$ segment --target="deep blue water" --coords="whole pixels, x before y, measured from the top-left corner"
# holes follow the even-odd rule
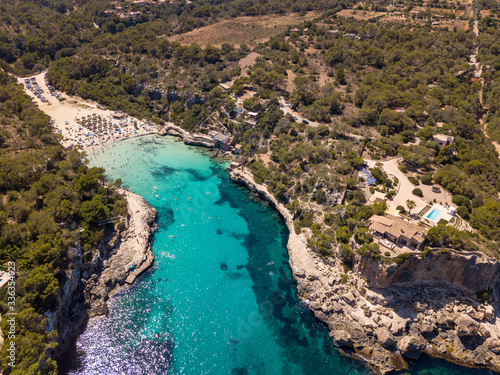
[[[222,374],[234,375],[269,374],[304,375],[343,374],[371,374],[369,370],[359,362],[341,357],[335,350],[326,330],[298,300],[288,261],[286,246],[288,232],[278,215],[264,203],[257,200],[244,189],[233,185],[224,169],[226,164],[209,159],[207,151],[187,146],[175,139],[146,136],[116,143],[91,156],[90,166],[105,166],[109,180],[121,178],[125,187],[143,196],[158,212],[158,228],[154,240],[155,265],[129,289],[111,297],[109,316],[92,320],[77,342],[77,352],[68,361],[73,368],[68,373],[73,375],[122,374]],[[468,370],[427,358],[409,370],[413,374],[484,374],[488,372]]]

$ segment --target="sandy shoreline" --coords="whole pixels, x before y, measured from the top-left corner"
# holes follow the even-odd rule
[[[54,128],[54,132],[62,136],[61,143],[64,147],[76,146],[86,152],[94,151],[102,146],[116,141],[138,136],[158,133],[159,127],[155,124],[123,114],[123,119],[114,118],[115,111],[99,108],[97,103],[60,93],[67,100],[61,101],[51,95],[45,81],[45,71],[37,75],[28,77],[31,85],[31,78],[34,77],[37,84],[44,92],[40,95],[45,98],[45,102],[26,86],[25,79],[17,77],[18,83],[23,85],[24,91],[42,111],[51,117],[51,122]]]

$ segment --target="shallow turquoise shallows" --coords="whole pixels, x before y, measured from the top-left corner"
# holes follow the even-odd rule
[[[295,286],[288,263],[286,244],[288,232],[277,214],[262,202],[258,201],[245,190],[232,184],[225,170],[225,163],[214,161],[205,150],[186,146],[176,139],[147,136],[113,144],[90,156],[89,165],[105,167],[110,180],[121,178],[125,187],[143,196],[158,212],[158,226],[153,245],[156,261],[154,266],[129,289],[111,298],[109,317],[92,320],[77,342],[77,351],[63,365],[65,373],[75,375],[156,374],[275,375],[370,374],[369,370],[358,362],[341,357],[334,349],[327,331],[297,299]],[[416,374],[477,374],[481,372],[463,369],[440,361],[426,359],[409,371]]]

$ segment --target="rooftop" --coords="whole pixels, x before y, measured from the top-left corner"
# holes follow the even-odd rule
[[[425,237],[427,233],[427,229],[418,225],[411,223],[397,217],[391,215],[385,216],[375,215],[369,219],[372,223],[369,228],[380,233],[386,233],[393,236],[398,238],[402,235],[407,238],[409,238],[419,243],[425,242]]]
[[[437,134],[432,137],[435,139],[435,140],[444,142],[453,141],[454,139],[454,137],[452,136],[440,134]]]

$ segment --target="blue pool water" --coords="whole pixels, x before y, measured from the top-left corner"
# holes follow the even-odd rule
[[[437,221],[437,220],[440,216],[443,213],[440,210],[434,209],[426,215],[426,219],[427,218],[433,221]]]
[[[105,148],[89,160],[91,166],[105,166],[110,180],[121,178],[125,187],[143,196],[158,212],[158,226],[153,245],[156,260],[154,266],[130,288],[110,298],[110,312],[108,316],[90,321],[84,333],[79,336],[75,351],[62,366],[62,373],[74,375],[157,375],[161,374],[270,375],[298,375],[367,374],[371,373],[362,363],[342,357],[335,351],[327,331],[297,299],[296,286],[289,267],[286,246],[288,232],[281,220],[273,210],[240,187],[233,185],[224,169],[226,164],[210,159],[206,151],[186,146],[175,139],[148,136],[120,142]],[[409,368],[411,374],[484,374],[488,372],[464,369],[435,359],[425,358]]]

